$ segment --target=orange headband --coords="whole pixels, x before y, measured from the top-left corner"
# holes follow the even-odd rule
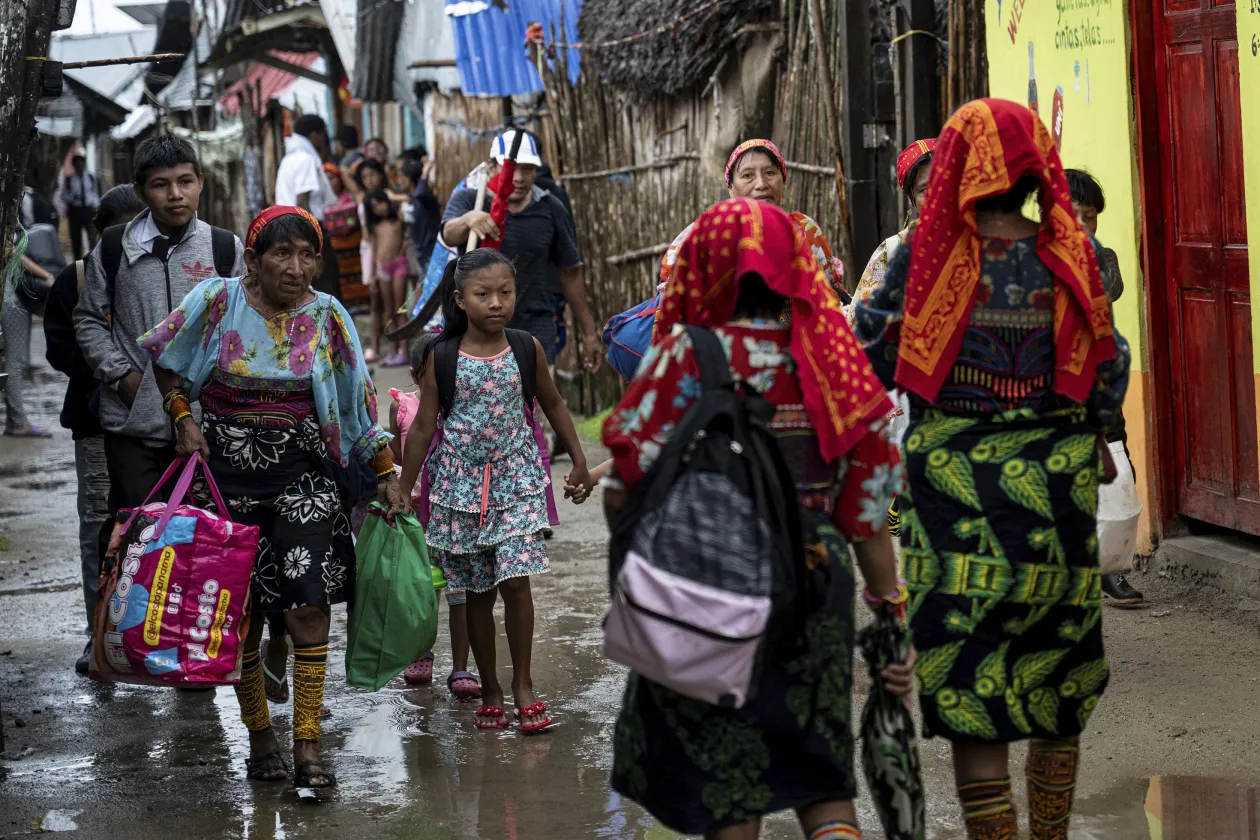
[[[296,215],[300,216],[309,222],[315,230],[319,247],[318,251],[322,251],[323,239],[320,223],[310,212],[300,207],[281,205],[274,205],[265,209],[256,216],[249,226],[247,233],[245,244],[247,248],[253,248],[260,232],[271,222],[278,218],[288,215]]]

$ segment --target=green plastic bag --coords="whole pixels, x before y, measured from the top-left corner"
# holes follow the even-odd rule
[[[375,692],[432,649],[437,635],[438,610],[433,573],[428,557],[423,527],[413,515],[397,515],[394,527],[390,527],[379,513],[385,509],[377,503],[372,503],[356,545],[357,576],[354,609],[350,617],[346,663],[348,685]]]

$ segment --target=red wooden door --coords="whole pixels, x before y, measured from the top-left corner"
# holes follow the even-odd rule
[[[1169,330],[1167,351],[1172,372],[1172,422],[1177,513],[1225,527],[1260,535],[1260,479],[1257,468],[1257,429],[1252,364],[1251,322],[1239,90],[1239,59],[1235,5],[1214,0],[1153,0],[1164,216],[1165,298]]]

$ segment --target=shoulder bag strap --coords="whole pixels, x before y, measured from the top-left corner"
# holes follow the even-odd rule
[[[696,360],[700,371],[702,391],[709,391],[731,386],[733,382],[730,372],[729,362],[720,340],[711,330],[693,325],[685,325],[686,332],[692,341]]]
[[[459,337],[454,337],[438,341],[434,346],[432,360],[435,367],[435,377],[437,382],[439,402],[443,418],[448,416],[452,408],[456,389],[456,381],[459,347]]]
[[[235,236],[231,231],[211,226],[213,264],[218,277],[227,278],[233,276],[236,255]]]
[[[506,328],[505,332],[519,368],[522,380],[522,392],[526,406],[532,409],[537,391],[537,349],[532,335],[526,331]]]

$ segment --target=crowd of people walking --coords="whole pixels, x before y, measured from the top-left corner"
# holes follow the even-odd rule
[[[858,281],[849,285],[818,223],[783,206],[788,163],[770,139],[749,139],[733,150],[723,176],[729,197],[700,214],[665,252],[638,363],[602,432],[611,459],[590,469],[553,375],[562,306],[571,311],[582,366],[595,371],[604,352],[586,294],[577,231],[533,137],[510,129],[490,143],[486,162],[443,202],[431,192],[432,161],[419,149],[391,162],[386,145],[306,115],[295,121],[270,206],[239,237],[197,218],[202,172],[192,145],[163,133],[136,148],[134,184],[106,190],[76,162],[67,186],[76,260],[57,271],[31,260],[30,273],[50,284],[42,311],[50,363],[70,378],[61,419],[76,441],[84,605],[91,634],[100,574],[120,510],[141,506],[175,459],[203,457],[227,502],[219,513],[261,529],[251,591],[253,611],[236,691],[250,743],[248,778],[327,788],[337,780],[319,745],[332,605],[350,599],[355,579],[354,539],[365,503],[379,501],[387,521],[415,510],[425,527],[430,557],[446,579],[455,668],[446,681],[456,699],[479,699],[475,728],[538,734],[556,723],[531,672],[534,621],[531,577],[549,571],[546,540],[559,520],[550,460],[569,452],[563,498],[581,505],[599,483],[612,532],[630,535],[639,569],[663,543],[660,489],[668,483],[737,499],[766,474],[784,482],[777,517],[756,520],[791,565],[760,581],[772,605],[793,593],[790,621],[772,607],[745,695],[706,702],[664,651],[662,674],[629,673],[615,728],[612,785],[674,830],[724,840],[757,837],[765,815],[793,809],[810,840],[858,839],[852,677],[860,603],[895,634],[899,656],[880,672],[876,688],[917,705],[923,735],[950,742],[959,801],[971,840],[1017,837],[1008,746],[1027,740],[1028,818],[1034,840],[1066,840],[1082,738],[1109,677],[1102,632],[1102,602],[1140,603],[1114,557],[1107,576],[1100,565],[1099,498],[1124,454],[1122,408],[1131,357],[1109,306],[1124,288],[1114,257],[1094,238],[1105,199],[1089,174],[1064,168],[1049,133],[1028,107],[991,98],[964,105],[937,137],[915,141],[898,159],[897,180],[909,210],[903,229],[879,245]],[[695,443],[716,430],[731,437],[735,461],[760,458],[733,441],[763,429],[778,469],[723,483],[734,462],[703,460]],[[412,286],[437,271],[438,328],[405,343]],[[375,365],[409,365],[415,390],[397,391],[382,415],[370,370]],[[10,289],[4,311],[11,375],[33,312]],[[697,591],[677,566],[655,578],[671,595],[640,613],[658,621]],[[696,507],[683,540],[696,558],[721,541],[723,525]],[[725,388],[757,423],[696,430]],[[272,727],[268,701],[288,700],[292,643],[292,766]],[[501,594],[513,671],[509,694],[498,677],[494,607]],[[10,376],[6,435],[48,434],[29,422]],[[720,591],[748,571],[724,558],[701,576]],[[413,685],[433,680],[431,652],[403,673]],[[368,302],[366,342],[354,323],[354,285]],[[472,187],[479,177],[499,185],[500,202]],[[213,510],[214,496],[200,487],[194,504]],[[886,748],[913,751],[913,737]]]

